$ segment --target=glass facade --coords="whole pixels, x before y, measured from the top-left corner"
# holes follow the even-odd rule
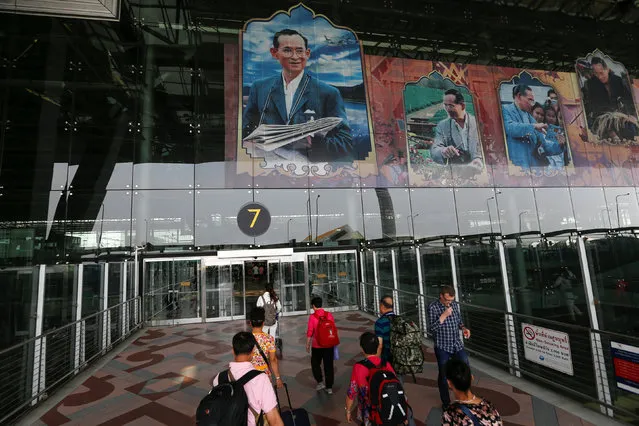
[[[487,151],[481,179],[460,183],[458,166],[433,179],[407,172],[407,133],[382,122],[371,125],[378,168],[373,174],[361,164],[329,179],[318,178],[323,170],[310,163],[301,168],[316,173],[292,180],[270,178],[261,159],[237,155],[238,113],[246,96],[238,80],[240,49],[237,32],[199,24],[196,31],[161,12],[161,2],[124,3],[121,22],[67,21],[56,18],[0,14],[0,56],[5,60],[0,68],[0,283],[6,296],[0,303],[0,350],[84,317],[85,360],[99,354],[105,343],[122,337],[122,320],[137,316],[136,309],[124,311],[117,305],[142,294],[144,318],[155,321],[200,321],[242,318],[254,306],[266,283],[272,283],[280,296],[285,314],[308,312],[312,296],[321,295],[331,309],[359,305],[375,313],[380,295],[395,294],[398,310],[425,326],[425,306],[438,296],[440,285],[456,284],[467,324],[475,332],[467,347],[495,360],[510,364],[517,356],[522,365],[545,379],[552,375],[527,361],[511,340],[521,338],[522,324],[531,322],[567,333],[581,357],[575,367],[591,370],[569,384],[596,396],[589,327],[625,336],[628,344],[639,338],[637,240],[635,229],[639,224],[639,200],[632,166],[605,173],[596,157],[601,152],[580,153],[570,171],[552,176],[530,173],[512,178],[507,162]],[[60,334],[47,343],[47,382],[56,382],[56,373],[72,365],[76,351],[74,336]],[[255,237],[246,236],[237,226],[237,213],[249,202],[259,202],[270,210],[271,222],[267,232]],[[296,252],[288,256],[223,258],[220,251],[287,248]],[[485,143],[503,139],[501,123],[478,112],[478,120],[492,132]],[[202,22],[215,17],[215,10],[186,10],[184,22]],[[144,286],[136,287],[134,251],[145,257],[139,272]],[[559,278],[566,270],[573,274],[568,288]],[[490,70],[490,85],[503,76]],[[388,104],[401,104],[399,89]],[[620,390],[612,398],[631,398]],[[378,114],[389,106],[375,103]],[[612,341],[613,335],[601,337],[605,345]],[[97,313],[115,307],[107,317]]]

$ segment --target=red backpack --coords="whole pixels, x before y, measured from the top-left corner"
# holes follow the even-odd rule
[[[337,346],[340,342],[338,334],[337,328],[334,321],[325,314],[322,317],[318,316],[319,321],[317,327],[316,332],[318,344],[323,348],[327,348]]]

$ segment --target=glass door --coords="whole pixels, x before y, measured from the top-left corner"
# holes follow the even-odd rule
[[[246,312],[250,312],[256,306],[257,300],[264,292],[266,285],[269,281],[269,260],[260,259],[244,260],[245,280],[245,285],[244,300]]]
[[[304,256],[302,253],[298,259],[295,254],[292,258],[282,259],[280,263],[280,283],[279,281],[280,290],[279,294],[282,302],[282,309],[284,313],[296,313],[300,314],[308,312],[309,307],[308,302],[307,287],[305,277],[305,267]]]
[[[219,260],[215,258],[204,259],[205,266],[203,271],[204,287],[204,297],[205,305],[203,309],[206,313],[205,319],[208,321],[213,320],[230,320],[235,318],[244,316],[244,295],[245,283],[244,264],[240,261]]]
[[[154,260],[145,260],[145,293],[146,314],[151,321],[167,322],[166,320],[178,321],[186,323],[201,318],[200,307],[200,259],[170,259]]]
[[[343,252],[308,254],[308,259],[309,277],[311,289],[310,297],[321,296],[325,307],[334,308],[354,307],[357,303],[356,293],[358,280],[357,275],[357,267],[356,252]]]

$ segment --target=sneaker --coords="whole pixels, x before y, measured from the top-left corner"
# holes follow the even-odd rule
[[[333,392],[332,388],[327,388],[326,391],[328,395],[332,395],[333,393]]]
[[[321,382],[319,383],[318,383],[315,389],[317,390],[315,391],[319,391],[325,389],[325,385]]]

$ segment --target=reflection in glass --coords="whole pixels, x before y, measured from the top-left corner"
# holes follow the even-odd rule
[[[362,190],[362,201],[365,214],[365,221],[366,239],[389,239],[393,240],[399,238],[412,236],[412,224],[409,217],[411,214],[409,196],[409,190],[406,188],[377,188],[375,189],[366,189]]]
[[[472,338],[466,341],[466,346],[470,349],[476,349],[501,361],[508,362],[508,354],[505,330],[505,319],[503,313],[505,309],[505,300],[499,253],[498,249],[492,245],[479,245],[475,246],[463,246],[455,248],[459,298],[460,303],[469,304],[463,307],[462,314],[465,326],[472,330]],[[486,311],[483,307],[496,309],[494,311]]]
[[[611,212],[607,207],[603,188],[571,188],[572,201],[575,214],[576,223],[579,230],[601,229],[614,227],[614,210]]]
[[[394,289],[394,273],[393,266],[392,249],[376,249],[378,265],[378,286],[390,289]]]
[[[637,260],[639,253],[639,240],[634,236],[629,235],[601,238],[593,235],[586,242],[592,284],[595,297],[599,302],[596,306],[599,320],[599,324],[602,329],[630,336],[639,336],[639,289],[637,278],[639,274],[639,264]]]
[[[398,289],[416,294],[419,294],[419,280],[416,259],[416,251],[414,247],[398,247],[396,251],[398,282]]]
[[[194,239],[193,215],[194,205],[193,191],[182,191],[174,190],[150,191],[134,191],[133,204],[135,239],[138,245],[148,243],[155,246],[178,245],[192,246]]]
[[[441,287],[445,285],[453,285],[453,274],[450,255],[450,251],[449,247],[439,247],[433,244],[420,247],[420,257],[423,280],[424,295],[427,296],[427,301],[431,301],[439,297]]]
[[[357,286],[356,255],[352,252],[343,253],[308,255],[308,261],[309,275],[311,282],[311,298],[318,296],[323,298],[324,307],[333,307],[352,306],[357,303]]]
[[[411,188],[410,193],[412,211],[412,215],[411,219],[413,228],[412,233],[416,239],[428,237],[450,235],[459,235],[457,219],[457,214],[453,190],[452,188]]]
[[[309,219],[307,206],[309,194],[309,190],[281,189],[260,189],[255,191],[255,201],[265,206],[271,215],[271,224],[266,233],[256,238],[256,244],[264,245],[269,244],[283,244],[293,239],[299,242],[308,241],[309,233]],[[318,205],[321,213],[324,199],[320,198]],[[315,224],[318,217],[313,217],[313,232],[315,232]],[[324,241],[332,240],[330,236],[325,235]],[[312,206],[315,212],[315,199]],[[320,227],[323,219],[320,215]],[[345,236],[341,232],[340,237]],[[224,191],[226,201],[226,191]]]
[[[35,313],[37,297],[38,277],[38,268],[25,267],[27,268],[8,268],[0,270],[0,281],[4,295],[0,300],[0,343],[0,349],[8,347],[34,336],[35,330]]]
[[[254,244],[254,239],[240,232],[237,225],[237,214],[244,205],[253,201],[253,190],[232,190],[197,190],[195,196],[195,213],[196,227],[195,238],[196,246],[201,247],[220,245],[229,246]]]
[[[539,232],[539,223],[537,217],[537,209],[532,188],[501,188],[499,193],[496,196],[498,201],[499,211],[499,219],[501,227],[501,234],[508,235],[535,232]]]
[[[586,303],[576,239],[556,237],[552,239],[525,238],[506,241],[506,258],[508,266],[513,311],[521,314],[551,319],[568,323],[577,323],[584,326],[589,326],[589,321],[586,312]]]
[[[604,188],[604,191],[610,218],[614,228],[625,228],[639,225],[639,206],[636,193],[632,188]]]
[[[200,260],[168,260],[164,261],[146,262],[146,307],[149,320],[182,319],[192,319],[200,317],[199,268]]]
[[[457,188],[455,191],[455,199],[457,210],[459,231],[460,235],[466,235],[489,234],[500,233],[499,203],[500,199],[496,199],[496,195],[494,189],[476,188]]]
[[[362,239],[364,234],[362,219],[362,202],[359,190],[349,189],[342,189],[320,190],[311,190],[310,197],[312,217],[311,225],[315,241],[326,245],[330,245],[336,242],[345,244],[354,242]]]
[[[280,282],[278,296],[280,297],[283,312],[298,312],[307,311],[306,298],[306,290],[307,286],[305,282],[304,261],[281,261],[280,268],[281,273],[278,281],[277,277],[273,277],[273,283]]]
[[[575,215],[573,209],[571,193],[569,188],[534,188],[537,207],[536,212],[534,211],[524,216],[525,220],[535,220],[536,215],[541,227],[541,233],[545,234],[562,230],[575,229],[576,225]]]

